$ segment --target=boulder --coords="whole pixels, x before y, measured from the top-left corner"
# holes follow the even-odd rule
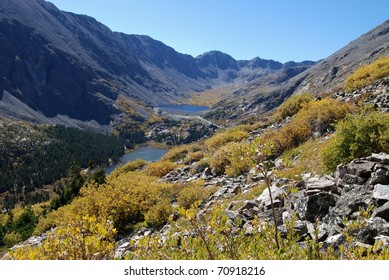
[[[206,167],[201,176],[202,179],[205,179],[211,176],[212,176],[212,171],[210,167]]]
[[[366,181],[367,180],[363,178],[356,175],[350,174],[349,175],[348,173],[343,176],[342,181],[343,184],[356,184],[361,185],[365,183]]]
[[[306,238],[308,232],[306,223],[300,220],[296,220],[294,225],[293,228],[294,233],[298,235],[299,237],[298,241],[302,241],[303,240]],[[285,224],[284,224],[277,227],[280,232],[281,237],[286,238],[288,235],[288,230]]]
[[[369,157],[367,159],[373,162],[381,163],[384,164],[389,165],[389,154],[383,153],[378,153],[380,154],[374,153]]]
[[[307,192],[309,193],[310,190],[314,190],[330,192],[337,192],[337,188],[335,182],[335,181],[325,178],[310,178],[306,183]]]
[[[367,226],[361,226],[357,227],[350,227],[348,230],[348,234],[354,237],[355,238],[354,240],[362,243],[367,244],[373,245],[375,241],[375,237],[377,236],[378,232],[375,228]],[[351,222],[353,221],[349,221],[348,224]]]
[[[308,233],[313,240],[322,241],[323,241],[328,237],[329,233],[329,228],[327,224],[325,223],[316,224],[316,225],[312,223],[307,221],[306,224]]]
[[[389,222],[389,201],[382,205],[382,206],[375,209],[372,215],[373,219],[375,217],[379,217],[384,219]]]
[[[344,234],[340,233],[339,234],[333,235],[329,237],[324,241],[323,246],[324,249],[329,248],[327,247],[337,248],[343,243],[346,241],[346,237]]]
[[[369,228],[370,228],[377,231],[378,234],[389,236],[389,223],[385,220],[382,218],[378,217],[375,217],[368,219],[367,223]]]
[[[377,184],[385,184],[385,185],[389,184],[389,168],[386,166],[379,164],[377,164],[376,168],[368,182],[368,184],[374,185]]]
[[[286,193],[280,188],[276,186],[271,186],[270,189],[273,201],[274,208],[275,207],[282,207],[284,203],[284,197]],[[267,187],[257,199],[256,198],[259,208],[264,211],[271,209],[271,201],[268,188]]]
[[[374,186],[373,194],[373,198],[377,200],[384,200],[389,201],[389,185],[384,185],[378,184]]]
[[[341,195],[339,197],[333,210],[338,216],[343,217],[350,217],[352,213],[359,211],[360,207],[366,209],[368,205],[373,204],[372,191],[371,186],[365,185],[351,185],[350,187],[346,187],[342,189]]]
[[[299,200],[296,204],[296,208],[295,210],[299,217],[303,220],[307,220],[311,222],[316,222],[316,220],[321,218],[328,214],[330,206],[335,206],[336,201],[336,197],[332,194],[325,192],[321,192]]]
[[[374,167],[376,163],[368,160],[359,160],[357,159],[350,163],[347,167],[347,173],[353,175],[364,178],[369,177],[373,171]]]

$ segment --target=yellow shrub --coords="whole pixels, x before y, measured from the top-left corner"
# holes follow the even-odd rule
[[[389,57],[387,56],[378,59],[372,63],[368,65],[363,66],[359,68],[351,75],[345,80],[345,89],[350,92],[358,89],[370,84],[375,81],[385,77],[389,76]]]
[[[41,219],[36,229],[42,232],[56,226],[65,225],[70,221],[76,219],[76,215],[89,215],[112,221],[117,229],[121,231],[138,223],[144,222],[146,213],[164,199],[171,201],[173,198],[173,188],[171,184],[157,182],[157,178],[148,176],[139,172],[129,172],[111,180],[106,184],[98,186],[94,184],[89,184],[81,189],[81,196],[74,199],[72,203],[66,206],[60,208],[56,211],[49,214],[46,219]]]
[[[217,149],[230,142],[239,142],[244,139],[248,138],[248,133],[247,131],[242,129],[242,127],[237,127],[235,128],[229,129],[225,131],[221,132],[218,133],[213,136],[205,141],[205,146],[208,151],[216,151]]]
[[[77,215],[65,225],[58,227],[53,234],[49,233],[47,238],[41,245],[34,247],[29,246],[20,248],[10,253],[10,259],[49,260],[101,260],[107,258],[113,259],[114,253],[114,238],[116,235],[116,230],[110,221],[104,221],[92,216],[83,216]]]
[[[174,170],[177,166],[178,165],[170,161],[165,161],[167,160],[163,161],[153,162],[148,165],[147,166],[144,171],[147,175],[157,177],[162,177],[169,173],[170,171]]]
[[[155,227],[159,227],[165,224],[168,220],[170,215],[171,215],[172,211],[171,201],[168,199],[162,199],[161,201],[157,202],[157,204],[153,207],[148,210],[145,215],[145,221],[147,225]]]
[[[259,142],[261,145],[265,143],[271,143],[274,148],[275,155],[279,156],[285,151],[296,147],[303,143],[313,136],[314,131],[320,134],[327,133],[333,129],[336,122],[346,117],[346,115],[352,111],[351,105],[332,99],[324,99],[319,101],[313,101],[306,104],[303,107],[290,122],[281,128],[275,131],[271,131],[266,133],[260,137]]]
[[[312,101],[314,96],[311,94],[305,93],[301,93],[303,94],[296,95],[289,98],[279,106],[278,111],[277,109],[278,118],[282,120],[283,119],[289,116],[293,116],[294,115],[302,108],[303,104],[310,103],[308,102]]]
[[[192,152],[196,152],[201,150],[201,148],[199,144],[195,143],[196,144],[191,144],[174,147],[169,150],[161,159],[163,161],[169,161],[176,162],[180,160],[185,158],[188,153]]]
[[[238,176],[243,174],[248,171],[252,166],[252,162],[251,158],[247,154],[249,148],[248,144],[244,143],[235,143],[233,142],[219,148],[213,155],[210,159],[210,166],[218,175],[225,173],[230,176]]]
[[[200,161],[204,156],[204,153],[202,151],[198,151],[196,152],[192,152],[187,154],[184,160],[184,163],[187,164],[191,164],[191,163]]]
[[[135,161],[131,161],[127,163],[123,166],[115,169],[110,175],[112,177],[118,177],[119,175],[134,171],[138,170],[145,166],[147,163],[145,160],[141,159],[136,159]]]
[[[179,192],[177,198],[177,202],[179,206],[188,209],[193,206],[193,204],[199,201],[201,202],[202,201],[207,198],[210,194],[204,191],[203,181],[194,181],[180,186],[182,188]]]
[[[6,234],[5,235],[3,238],[4,244],[9,247],[14,245],[18,243],[23,241],[23,239],[20,233],[14,232],[10,232]]]

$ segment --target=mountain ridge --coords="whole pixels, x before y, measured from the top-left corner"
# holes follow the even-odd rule
[[[228,98],[219,102],[215,107],[212,114],[215,120],[219,118],[229,121],[236,118],[237,114],[243,120],[249,119],[275,108],[292,95],[307,92],[317,95],[327,94],[337,92],[342,88],[344,80],[355,70],[362,65],[370,63],[382,56],[389,56],[389,19],[370,31],[364,34],[333,54],[311,66],[307,69],[300,69],[300,74],[297,68],[293,68],[296,72],[291,76],[282,77],[282,73],[277,73],[278,77],[267,76],[254,79],[241,87],[230,94],[234,98]]]
[[[2,47],[0,71],[0,114],[20,119],[39,123],[43,120],[63,124],[62,120],[58,116],[67,116],[66,125],[80,123],[96,122],[101,127],[108,126],[122,113],[115,103],[119,94],[131,100],[135,109],[144,117],[148,117],[147,108],[158,105],[178,102],[189,97],[190,92],[197,92],[217,86],[244,82],[273,73],[278,70],[267,66],[278,62],[256,58],[251,61],[238,61],[226,54],[209,52],[195,58],[189,55],[181,54],[163,43],[144,35],[129,35],[118,32],[112,32],[108,27],[89,16],[60,11],[52,3],[41,0],[26,1],[22,0],[5,0],[0,3],[0,40]],[[3,99],[4,92],[9,94],[21,102],[6,103]],[[17,103],[25,104],[34,113],[28,113],[22,108],[14,105]],[[214,60],[217,53],[219,58]]]

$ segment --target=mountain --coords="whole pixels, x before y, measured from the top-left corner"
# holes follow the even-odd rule
[[[330,56],[313,65],[311,62],[304,62],[300,63],[290,62],[285,63],[282,69],[270,75],[262,76],[251,81],[234,90],[227,99],[221,101],[209,115],[214,119],[222,119],[226,120],[255,118],[259,114],[270,110],[276,107],[291,95],[303,92],[308,92],[320,95],[338,91],[342,86],[345,79],[356,69],[362,65],[371,63],[379,57],[389,55],[389,20],[388,20],[361,36]]]
[[[113,31],[91,17],[61,11],[52,4],[42,0],[2,0],[0,4],[0,115],[24,120],[35,123],[56,123],[96,130],[109,130],[109,126],[122,112],[116,101],[120,95],[125,97],[136,111],[143,117],[148,117],[153,106],[177,102],[188,97],[190,93],[202,91],[216,86],[246,82],[275,73],[285,68],[295,68],[299,63],[286,64],[258,58],[248,61],[237,61],[229,55],[216,51],[212,51],[196,57],[179,53],[172,48],[147,36],[125,34]]]
[[[344,80],[355,70],[362,65],[368,64],[382,56],[389,55],[389,20],[386,21],[358,38],[347,45],[302,74],[296,77],[293,81],[303,78],[303,80],[296,89],[295,92],[308,91],[315,93],[321,93],[330,92],[336,90],[343,85]]]

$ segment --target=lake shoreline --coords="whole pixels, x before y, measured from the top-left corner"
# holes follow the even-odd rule
[[[163,143],[151,142],[148,142],[136,145],[133,149],[129,149],[123,156],[121,156],[119,161],[105,168],[105,171],[107,175],[111,173],[115,169],[124,165],[128,162],[133,161],[137,159],[142,159],[146,161],[155,161],[160,159],[170,148],[169,146]]]

